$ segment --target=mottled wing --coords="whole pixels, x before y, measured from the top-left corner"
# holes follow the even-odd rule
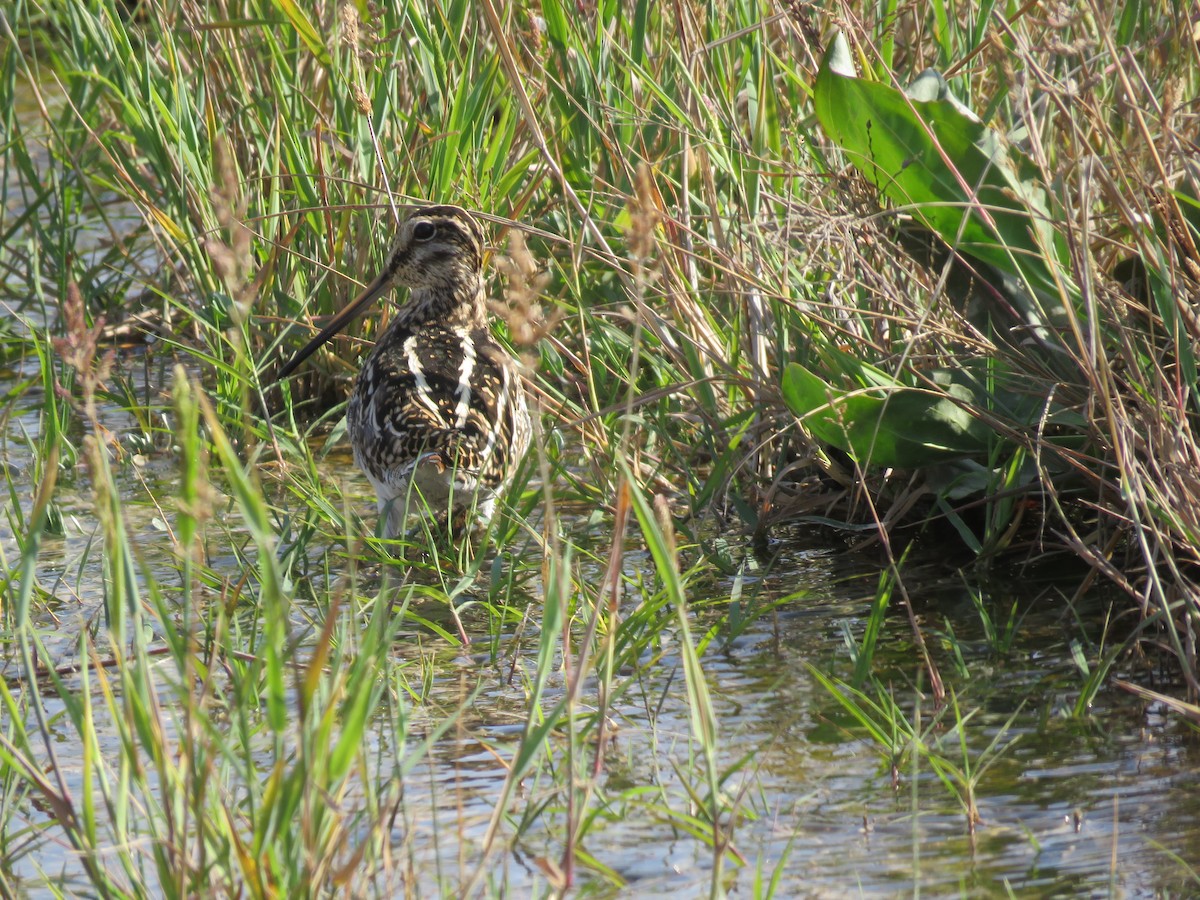
[[[478,389],[491,414],[492,432],[484,452],[488,481],[492,484],[500,484],[513,474],[513,465],[523,457],[528,447],[531,435],[531,424],[524,387],[512,357],[489,337],[479,355],[488,362],[482,368],[483,375]]]
[[[508,407],[515,373],[486,330],[449,329],[435,326],[383,338],[360,372],[349,412],[349,428],[361,462],[375,479],[390,484],[404,477],[415,461],[435,452],[443,463],[492,487],[501,481],[513,429]]]

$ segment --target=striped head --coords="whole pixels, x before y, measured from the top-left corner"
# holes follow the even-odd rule
[[[409,287],[412,294],[397,312],[397,320],[411,328],[429,322],[476,327],[486,326],[487,312],[482,271],[484,235],[479,223],[465,209],[450,205],[409,207],[378,281]]]
[[[472,282],[479,279],[483,261],[484,235],[479,223],[465,209],[450,205],[409,207],[386,262],[384,271],[392,281],[417,291],[428,290],[441,291],[452,290],[465,282]]]
[[[276,377],[285,379],[311,354],[396,284],[409,287],[411,296],[397,311],[395,325],[413,328],[429,323],[476,328],[487,327],[487,309],[482,271],[484,235],[479,223],[464,209],[451,205],[410,206],[382,271],[356,298],[330,321],[315,338],[292,358]]]

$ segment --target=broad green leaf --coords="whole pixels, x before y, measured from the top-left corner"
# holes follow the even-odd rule
[[[826,55],[816,80],[815,109],[822,127],[864,174],[893,202],[907,206],[917,219],[950,245],[993,266],[1004,282],[1004,286],[1025,322],[1047,337],[1047,328],[1062,327],[1068,321],[1063,299],[1076,305],[1081,295],[1070,279],[1068,250],[1060,232],[1056,229],[1046,193],[1039,185],[1037,170],[1029,160],[1011,148],[950,94],[941,76],[931,71],[921,77],[907,95],[897,88],[856,77],[846,39],[839,34]]]
[[[782,388],[787,405],[816,437],[854,456],[861,464],[915,468],[958,457],[986,454],[995,434],[963,407],[972,403],[970,392],[958,385],[949,385],[944,393],[896,384],[891,388],[860,388],[850,391],[840,391],[794,362],[785,369]]]

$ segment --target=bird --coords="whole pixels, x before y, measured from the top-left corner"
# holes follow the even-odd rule
[[[383,536],[400,538],[410,509],[437,521],[453,535],[472,525],[484,525],[493,517],[497,499],[506,491],[529,446],[532,424],[527,396],[516,358],[491,336],[483,270],[484,232],[474,216],[457,205],[423,205],[408,208],[380,273],[278,372],[277,381],[287,378],[300,364],[394,285],[408,287],[409,294],[367,356],[355,380],[346,415],[355,461],[375,489]]]

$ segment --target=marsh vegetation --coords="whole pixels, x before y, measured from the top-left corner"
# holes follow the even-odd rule
[[[1195,789],[1200,460],[1196,352],[1199,45],[1194,10],[1168,0],[1118,5],[678,2],[144,2],[16,3],[0,11],[0,333],[5,519],[0,531],[0,894],[193,895],[685,893],[798,896],[904,892],[1187,895],[1200,884],[1200,806]],[[343,418],[348,384],[388,310],[364,317],[280,387],[273,373],[378,270],[403,202],[461,203],[489,223],[496,335],[520,355],[539,415],[530,454],[487,532],[453,544],[417,527],[401,539],[380,538],[370,489],[348,459]]]

